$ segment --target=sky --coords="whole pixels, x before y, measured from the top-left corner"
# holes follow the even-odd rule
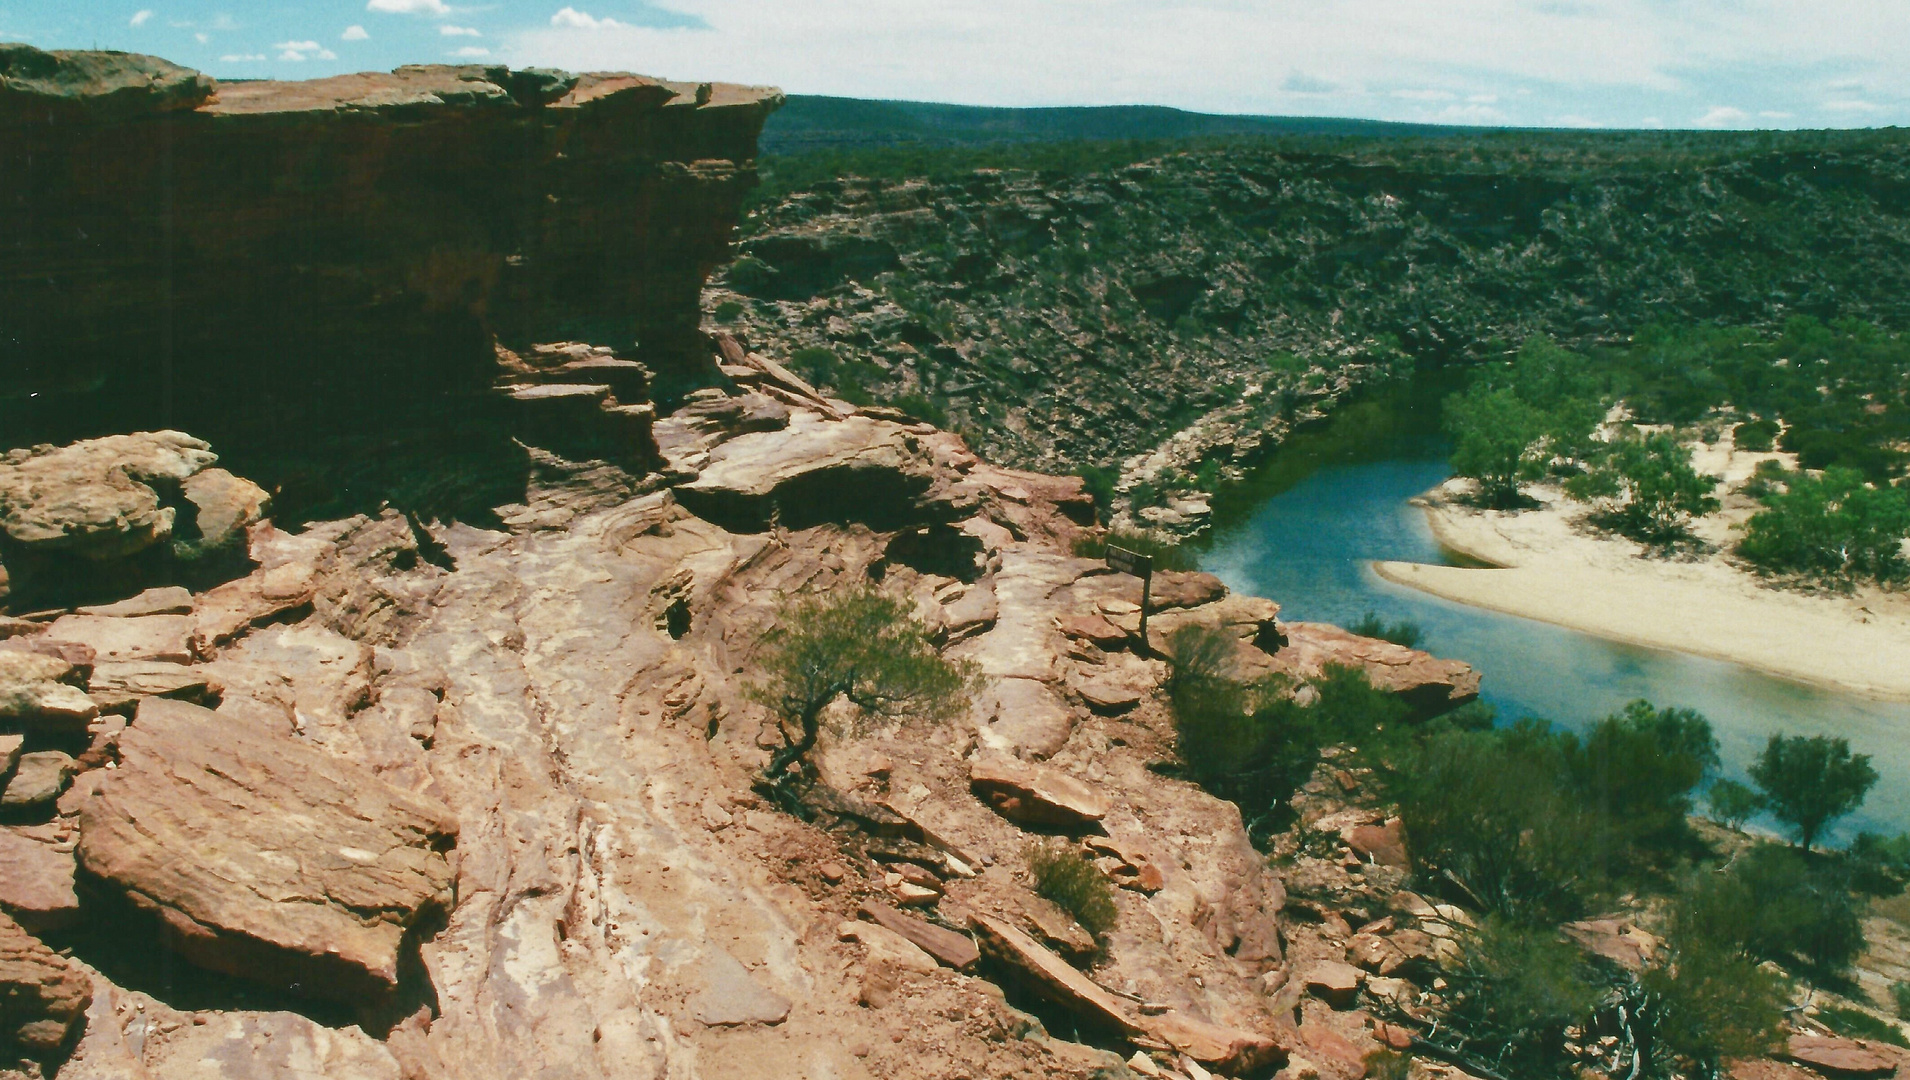
[[[636,71],[672,79],[778,85],[788,92],[1010,106],[1156,104],[1208,112],[1359,117],[1402,121],[1557,127],[1780,128],[1910,125],[1910,3],[1905,0],[493,0],[0,0],[0,39],[48,48],[107,48],[155,54],[222,78],[296,79],[430,62]]]

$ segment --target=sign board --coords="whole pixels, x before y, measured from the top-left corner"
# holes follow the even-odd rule
[[[1146,579],[1151,578],[1152,568],[1152,556],[1134,552],[1109,544],[1106,548],[1106,562],[1110,569]]]

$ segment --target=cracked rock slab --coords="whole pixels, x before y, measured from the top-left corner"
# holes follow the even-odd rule
[[[458,831],[449,811],[433,800],[398,789],[361,767],[283,734],[181,702],[147,698],[119,742],[121,764],[80,807],[78,860],[83,871],[158,916],[167,942],[197,964],[236,975],[281,984],[299,983],[303,992],[352,1000],[396,988],[400,947],[408,929],[428,914],[451,907],[453,877],[443,853]]]
[[[83,972],[25,931],[9,917],[0,914],[0,1048],[17,1049],[36,1056],[58,1049],[82,1020],[93,996],[90,982]]]

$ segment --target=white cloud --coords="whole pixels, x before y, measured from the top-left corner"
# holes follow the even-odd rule
[[[368,0],[366,11],[393,14],[425,14],[435,16],[447,16],[451,14],[451,8],[441,0]]]
[[[486,57],[490,55],[490,49],[476,46],[467,46],[456,50],[450,54],[455,57],[474,58]]]
[[[193,36],[198,43],[203,44],[209,43],[210,39],[210,35],[204,32],[196,32]]]
[[[337,54],[323,47],[317,41],[289,41],[276,44],[273,48],[283,50],[277,58],[282,61],[293,62],[302,62],[309,59],[324,60],[337,60]]]
[[[239,29],[239,25],[229,14],[218,14],[208,26],[208,29],[213,31],[228,32]]]
[[[1842,99],[1825,102],[1822,107],[1826,110],[1834,112],[1851,113],[1878,113],[1888,111],[1887,107],[1876,103],[1858,99]]]
[[[598,30],[623,28],[623,25],[608,17],[599,19],[567,5],[551,16],[550,26],[561,28]]]
[[[129,20],[129,25],[133,27],[140,27],[153,17],[154,13],[151,9],[142,9],[134,14]]]
[[[1761,118],[1770,119],[1789,119],[1794,117],[1794,113],[1789,111],[1773,110],[1764,110],[1757,113]]]
[[[1406,100],[1432,102],[1451,101],[1457,96],[1448,91],[1436,89],[1407,89],[1405,90],[1396,90],[1391,93],[1392,97]]]
[[[268,58],[263,54],[228,54],[220,57],[220,61],[230,63],[263,61]]]
[[[353,25],[347,27],[340,36],[343,41],[359,41],[368,40],[370,36],[362,25]]]
[[[1701,127],[1742,127],[1748,119],[1748,115],[1744,110],[1729,106],[1715,106],[1694,121],[1695,125]]]
[[[458,36],[481,37],[481,32],[475,28],[454,26],[449,24],[439,26],[439,32],[441,36],[451,37]]]

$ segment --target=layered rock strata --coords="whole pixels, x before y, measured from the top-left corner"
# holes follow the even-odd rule
[[[234,448],[409,422],[444,407],[474,423],[482,413],[458,398],[484,393],[494,373],[494,338],[516,349],[581,333],[629,352],[673,383],[715,374],[697,329],[702,281],[726,255],[741,198],[753,182],[756,133],[782,96],[766,88],[670,82],[632,74],[516,71],[496,66],[419,66],[303,82],[258,81],[222,84],[154,57],[101,53],[46,53],[16,44],[0,48],[0,174],[10,178],[0,223],[11,253],[0,278],[0,426],[27,443],[175,424]]]

